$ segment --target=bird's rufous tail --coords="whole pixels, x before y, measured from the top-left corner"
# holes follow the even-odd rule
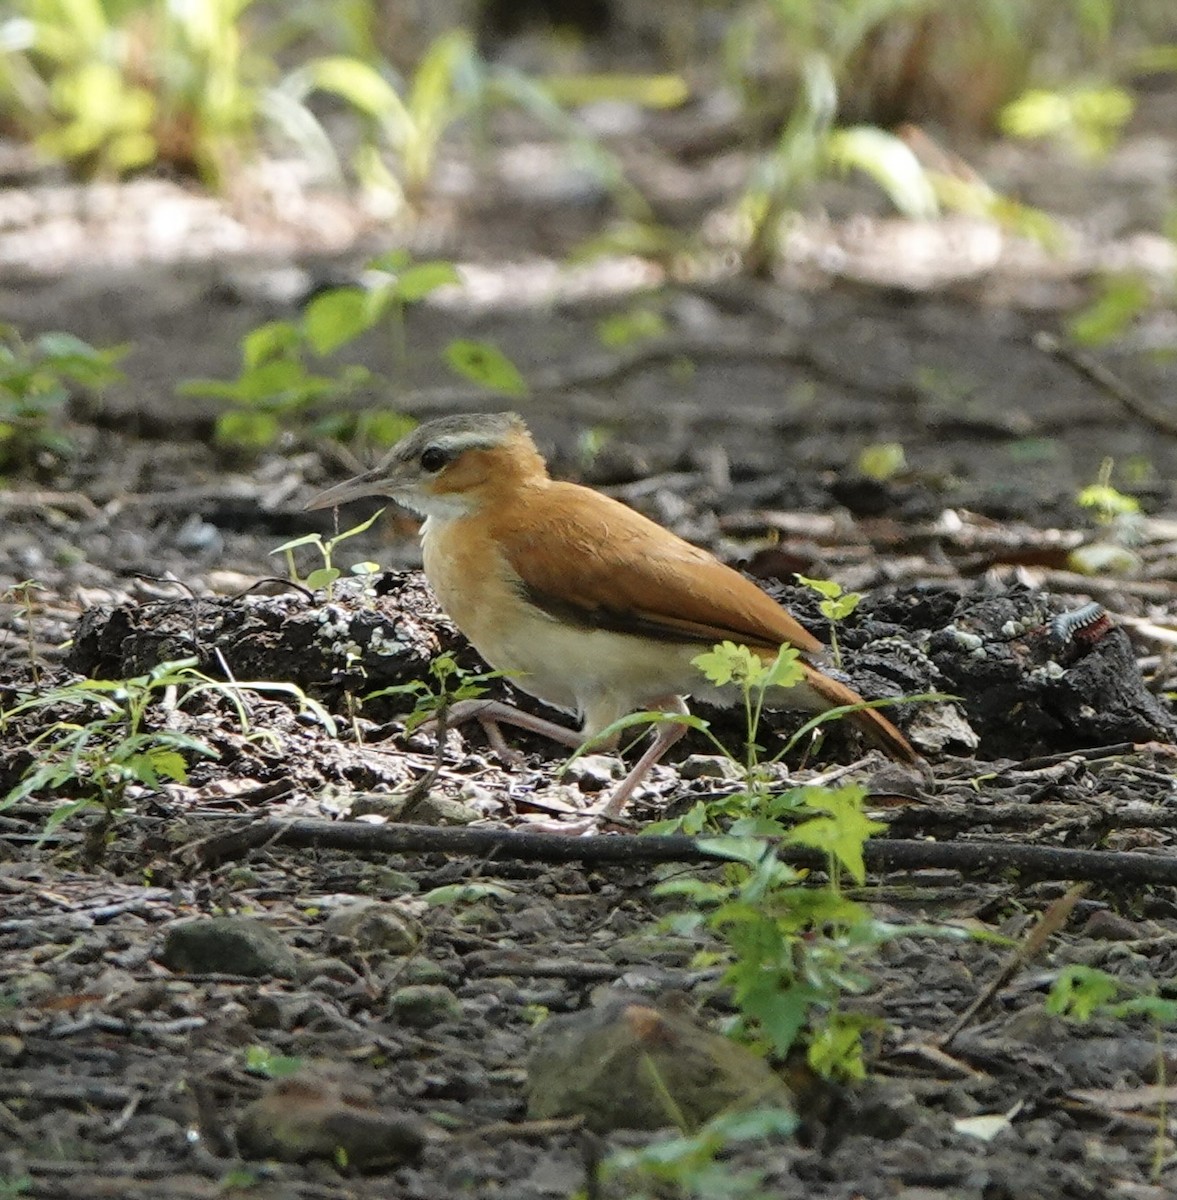
[[[897,761],[914,765],[922,759],[901,732],[876,709],[863,708],[850,713],[847,718],[863,735],[866,739]],[[806,672],[806,686],[829,708],[859,704],[863,702],[862,696],[808,664],[803,664]]]

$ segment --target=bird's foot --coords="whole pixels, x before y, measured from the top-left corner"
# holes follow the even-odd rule
[[[582,741],[581,734],[500,701],[474,699],[461,701],[452,705],[445,711],[444,724],[448,730],[475,719],[482,726],[492,750],[502,760],[512,766],[519,766],[525,758],[522,753],[507,745],[500,727],[500,723],[508,723],[546,737],[563,745],[578,747]],[[437,735],[442,722],[435,718],[421,725],[418,731]]]

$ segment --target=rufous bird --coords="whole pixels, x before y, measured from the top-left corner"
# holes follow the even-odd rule
[[[317,495],[306,507],[319,510],[369,495],[384,495],[425,517],[421,531],[424,571],[443,608],[488,664],[530,695],[581,717],[579,733],[501,702],[474,700],[456,704],[447,717],[451,723],[477,717],[498,749],[505,746],[496,722],[510,722],[573,747],[589,743],[618,719],[640,709],[685,715],[688,695],[721,704],[735,702],[739,691],[713,687],[691,659],[724,639],[745,645],[770,662],[785,643],[803,654],[805,682],[769,693],[768,706],[817,711],[863,703],[861,696],[819,669],[825,647],[784,608],[739,572],[623,504],[585,486],[553,480],[523,420],[512,412],[440,418],[423,424],[398,443],[378,466]],[[650,769],[686,731],[682,722],[660,722],[652,743],[597,814],[616,818]],[[900,762],[916,763],[919,757],[898,729],[874,709],[857,709],[848,717],[865,736]],[[610,749],[617,737],[597,744]]]

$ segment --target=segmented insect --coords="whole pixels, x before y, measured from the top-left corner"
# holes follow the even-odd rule
[[[1112,618],[1099,603],[1091,602],[1077,609],[1056,615],[1051,622],[1051,636],[1058,646],[1065,647],[1075,642],[1088,647],[1098,642],[1113,626]]]

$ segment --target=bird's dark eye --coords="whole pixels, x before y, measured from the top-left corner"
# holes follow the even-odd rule
[[[421,453],[419,460],[420,465],[424,470],[432,473],[438,471],[448,463],[449,457],[445,451],[436,446],[430,446]]]

